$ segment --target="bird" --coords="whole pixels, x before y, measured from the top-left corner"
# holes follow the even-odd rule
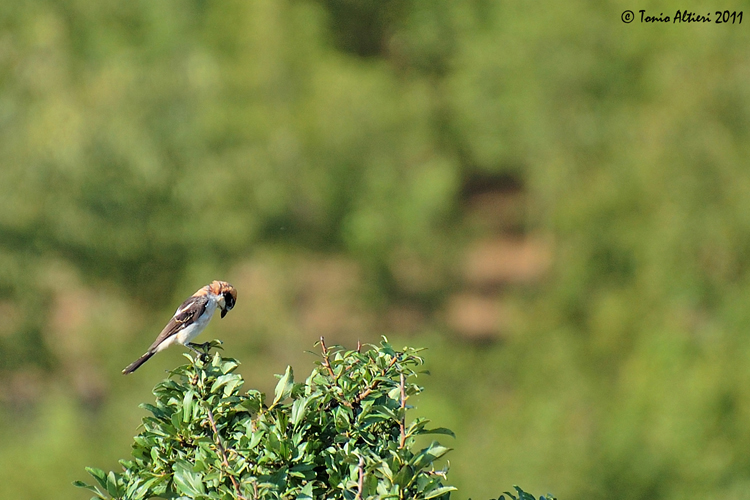
[[[221,319],[235,306],[237,295],[235,288],[229,282],[214,280],[209,284],[199,289],[179,306],[174,315],[149,348],[143,355],[125,368],[122,373],[126,375],[132,373],[155,354],[176,343],[184,345],[197,354],[201,354],[192,345],[190,341],[203,331],[213,316],[218,307],[221,311]]]

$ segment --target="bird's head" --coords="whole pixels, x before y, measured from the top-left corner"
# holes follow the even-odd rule
[[[237,295],[236,289],[229,283],[222,281],[213,281],[209,286],[210,292],[218,296],[219,298],[218,305],[221,310],[221,316],[222,318],[235,306]]]

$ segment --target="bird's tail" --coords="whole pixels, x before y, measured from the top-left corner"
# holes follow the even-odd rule
[[[156,351],[149,351],[144,354],[139,358],[135,361],[126,367],[122,372],[122,373],[126,375],[133,372],[137,369],[154,355]]]

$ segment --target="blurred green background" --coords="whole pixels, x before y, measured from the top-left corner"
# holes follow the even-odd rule
[[[70,481],[85,478],[84,465],[113,468],[126,456],[154,384],[183,359],[179,348],[162,353],[131,377],[119,371],[144,351],[182,299],[213,279],[230,280],[239,291],[238,305],[225,320],[215,320],[201,339],[223,338],[227,355],[239,358],[249,385],[269,392],[288,363],[305,375],[315,358],[305,352],[321,334],[331,343],[376,342],[383,333],[396,345],[424,346],[430,372],[417,412],[456,431],[449,478],[460,490],[456,498],[487,499],[516,483],[538,495],[550,491],[565,499],[750,499],[750,17],[741,24],[640,24],[638,9],[671,16],[675,10],[749,9],[750,3],[663,5],[651,2],[525,2],[422,0],[155,1],[33,0],[0,3],[0,499],[87,499]],[[637,11],[632,25],[619,20],[625,9]]]

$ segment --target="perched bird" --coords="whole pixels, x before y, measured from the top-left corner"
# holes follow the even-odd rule
[[[175,343],[184,345],[198,354],[191,342],[208,324],[217,308],[221,309],[222,319],[236,304],[237,292],[231,284],[223,281],[213,281],[212,283],[201,288],[179,306],[171,320],[167,324],[147,351],[139,358],[123,370],[123,375],[132,373],[155,354]]]

